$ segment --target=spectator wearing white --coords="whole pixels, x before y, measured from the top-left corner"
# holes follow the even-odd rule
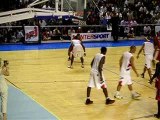
[[[122,20],[122,13],[120,12],[118,12],[118,17],[119,15],[120,20]]]
[[[128,34],[130,29],[129,26],[129,22],[126,20],[122,20],[121,23],[122,26],[124,26],[124,31],[123,40],[126,36],[128,39]]]
[[[139,12],[144,13],[148,12],[147,11],[147,8],[145,6],[141,6],[139,10]]]
[[[131,26],[135,26],[138,25],[137,21],[135,20],[131,20],[130,23]]]
[[[108,27],[110,27],[111,16],[110,12],[106,12],[106,14],[105,18],[107,21]]]
[[[22,40],[24,36],[22,32],[22,30],[21,30],[17,32],[17,39],[18,41],[22,41]]]
[[[61,33],[57,27],[53,30],[53,36],[60,35]]]
[[[68,34],[71,38],[71,34],[76,32],[75,31],[72,27],[68,30]]]
[[[160,6],[157,5],[155,8],[155,13],[158,13],[160,10]]]
[[[42,8],[45,9],[51,9],[51,7],[47,4],[45,4],[45,6],[44,4]]]
[[[126,8],[129,4],[129,0],[125,0],[124,5]]]
[[[8,68],[9,62],[6,60],[4,60],[4,63],[1,69],[0,76],[0,86],[1,100],[1,111],[3,114],[3,119],[1,120],[7,120],[7,105],[8,91],[8,86],[5,79],[6,79],[5,76],[9,76],[9,66]]]
[[[133,11],[129,10],[127,13],[128,19],[131,20],[133,19]]]
[[[138,10],[141,6],[142,5],[141,2],[138,2],[135,6]]]
[[[40,25],[45,26],[47,25],[47,24],[45,20],[42,20],[42,24]]]
[[[146,27],[145,25],[143,29],[144,33],[145,36],[149,36],[151,32],[151,27],[147,25]]]
[[[100,9],[100,15],[104,15],[102,14],[104,13],[106,8],[103,6],[101,6]]]

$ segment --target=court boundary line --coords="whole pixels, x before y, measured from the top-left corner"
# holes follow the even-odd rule
[[[14,83],[9,80],[10,79],[5,78],[10,84],[11,82],[11,84],[14,88],[18,90],[22,93],[28,97],[32,100],[39,105],[45,110],[52,115],[58,120],[61,120],[58,116],[53,113],[41,104],[38,102],[33,98],[25,92],[20,88],[15,85]]]
[[[138,84],[146,87],[151,89],[155,90],[155,88],[153,88],[144,84],[138,82],[134,80],[131,80]],[[110,70],[106,68],[103,68],[103,69],[115,74],[119,76],[119,74]]]

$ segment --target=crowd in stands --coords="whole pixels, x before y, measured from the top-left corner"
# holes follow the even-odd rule
[[[113,23],[112,19],[115,13],[118,18],[119,31],[119,35],[124,38],[126,37],[128,38],[133,37],[139,35],[151,35],[154,30],[154,25],[146,25],[144,26],[141,24],[160,24],[160,0],[94,0],[94,3],[92,0],[87,3],[87,9],[85,14],[87,14],[86,24],[89,25],[102,25],[107,27],[105,29],[99,28],[98,29],[101,32],[109,30],[113,27]],[[79,32],[77,33],[86,32],[97,32],[97,29],[97,28],[93,27],[86,28],[78,27],[57,27],[53,27],[49,28],[43,26],[62,25],[74,25],[72,19],[66,19],[68,20],[63,19],[59,20],[55,19],[45,20],[30,19],[32,20],[26,20],[12,23],[8,24],[4,24],[7,26],[10,25],[12,26],[37,25],[41,27],[42,37],[43,40],[58,39],[71,39],[70,36],[72,32]],[[3,28],[5,29],[0,28],[0,42],[18,42],[23,40],[24,34],[22,28],[17,29],[13,28]],[[22,8],[26,7],[29,3],[33,2],[33,0],[28,0],[28,1],[24,3],[19,1],[20,2],[11,6],[12,10],[16,8]],[[54,9],[54,3],[50,1],[44,4],[36,6],[45,9]],[[142,25],[143,26],[136,26],[138,25]],[[1,11],[4,9],[0,9]]]
[[[141,30],[146,29],[146,27],[145,25],[144,28],[140,27],[138,28],[133,26],[136,26],[138,24],[160,24],[160,1],[158,0],[116,0],[98,0],[94,2],[91,2],[93,1],[87,3],[88,15],[87,24],[92,25],[96,24],[97,26],[98,24],[105,25],[110,25],[113,14],[115,12],[119,18],[119,24],[120,26],[124,26],[126,27],[121,27],[121,30],[119,30],[125,33],[123,35],[125,36],[126,34],[131,37],[134,37],[134,31],[138,32],[135,34],[139,34],[141,32],[137,30],[134,29],[138,29],[140,28]],[[146,26],[150,28],[154,29],[154,27],[150,26]],[[94,4],[96,3],[97,5]]]

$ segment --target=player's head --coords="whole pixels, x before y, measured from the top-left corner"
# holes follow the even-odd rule
[[[136,46],[132,45],[131,47],[130,45],[130,51],[131,53],[135,53],[136,49]]]
[[[4,64],[3,62],[4,66],[5,66],[9,64],[8,60],[4,60]]]
[[[150,41],[149,37],[145,37],[145,39],[148,43]]]
[[[81,40],[79,39],[81,38],[79,33],[75,36],[77,36],[77,39]]]
[[[101,53],[105,55],[107,51],[107,48],[105,47],[101,47]]]

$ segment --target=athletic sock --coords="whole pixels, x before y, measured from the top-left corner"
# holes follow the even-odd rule
[[[87,99],[90,99],[90,97],[87,97]]]

